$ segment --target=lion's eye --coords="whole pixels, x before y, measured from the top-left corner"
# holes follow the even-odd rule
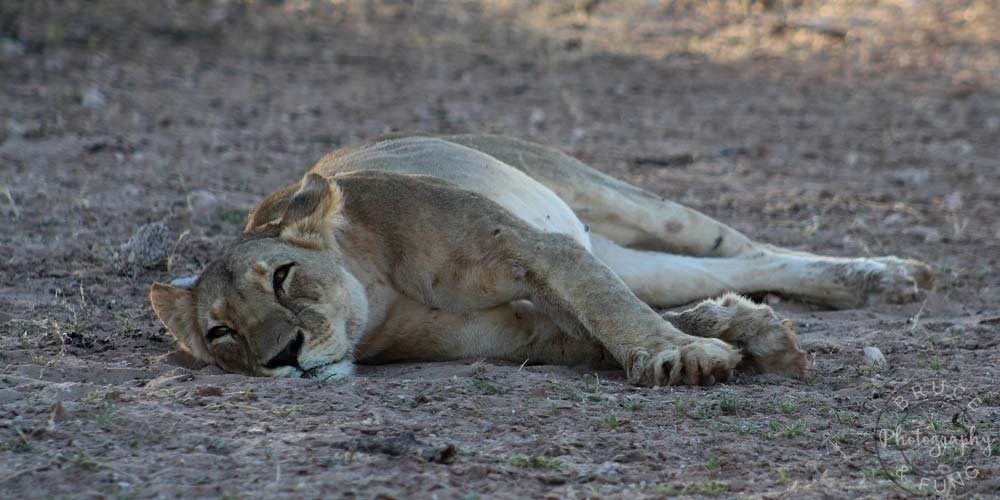
[[[276,269],[273,275],[272,282],[272,286],[275,293],[282,291],[282,287],[284,282],[288,275],[290,270],[294,263],[290,263],[281,266]]]
[[[206,340],[211,341],[233,334],[234,332],[232,329],[226,326],[217,326],[210,329],[206,334]]]

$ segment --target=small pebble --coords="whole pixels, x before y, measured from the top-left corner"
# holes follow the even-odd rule
[[[868,346],[863,348],[865,360],[865,366],[875,368],[886,368],[888,364],[886,359],[882,353],[877,347]]]
[[[933,243],[940,242],[942,239],[941,233],[937,229],[927,226],[917,226],[909,227],[903,230],[903,234],[915,236],[922,238],[925,243]]]
[[[17,59],[25,54],[25,47],[22,42],[8,38],[2,38],[0,41],[0,58],[7,60]]]
[[[84,91],[81,98],[81,102],[84,107],[94,110],[102,109],[106,104],[106,99],[103,93],[95,86],[93,86]]]
[[[202,189],[197,189],[188,193],[187,198],[187,204],[194,213],[209,211],[215,208],[218,204],[218,200],[216,196],[208,190]]]
[[[189,276],[181,277],[171,280],[170,285],[180,288],[189,289],[193,288],[199,277],[198,275],[193,275]]]

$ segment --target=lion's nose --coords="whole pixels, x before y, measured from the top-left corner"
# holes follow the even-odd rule
[[[272,369],[284,366],[291,366],[301,370],[298,361],[298,357],[304,342],[304,336],[300,330],[294,339],[287,344],[284,349],[268,361],[265,365],[266,368]]]

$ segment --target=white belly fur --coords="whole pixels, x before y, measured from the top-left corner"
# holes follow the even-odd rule
[[[521,219],[543,231],[565,234],[573,238],[589,250],[591,250],[591,242],[585,226],[565,202],[549,189],[521,172],[517,171],[531,183],[518,189],[501,192],[489,197]]]

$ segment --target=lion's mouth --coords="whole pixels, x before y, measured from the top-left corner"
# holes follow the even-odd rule
[[[321,371],[335,363],[328,363],[326,364],[320,365],[311,368],[307,370],[303,370],[300,376],[302,378],[317,378]]]
[[[353,363],[349,360],[342,360],[334,362],[319,365],[302,371],[300,377],[304,378],[320,380],[332,380],[346,377],[353,374]]]

